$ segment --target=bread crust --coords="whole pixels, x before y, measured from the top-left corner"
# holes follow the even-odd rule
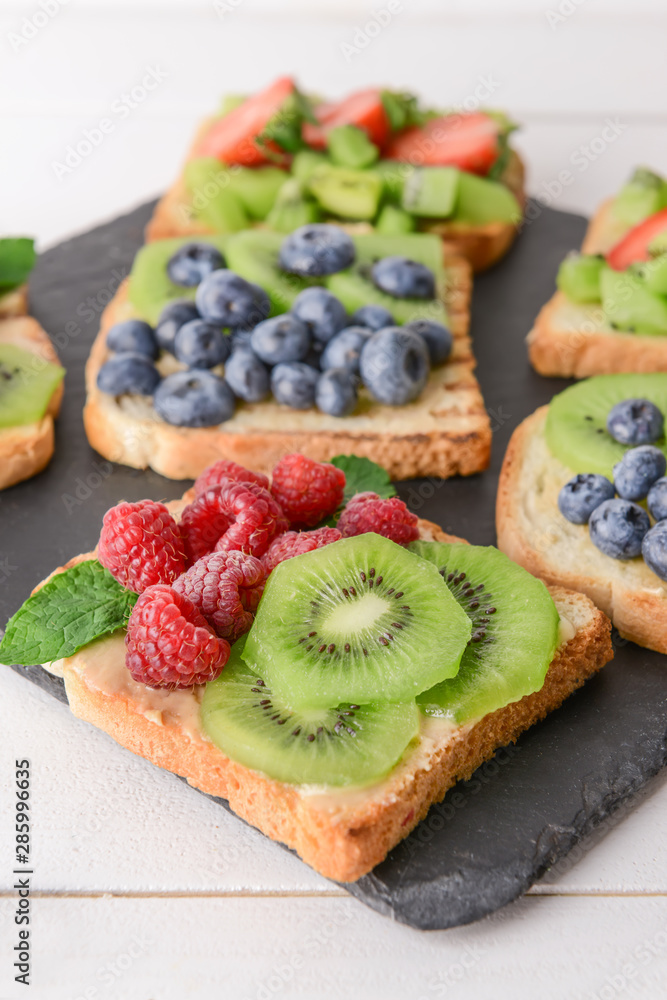
[[[645,567],[645,578],[637,580],[636,560],[625,562],[603,556],[590,541],[586,526],[572,526],[559,514],[553,497],[553,518],[526,515],[526,500],[538,492],[544,479],[543,470],[534,468],[529,451],[539,435],[543,435],[548,406],[544,406],[523,421],[513,433],[502,466],[497,494],[496,519],[498,546],[509,557],[549,585],[566,587],[586,594],[611,620],[622,637],[659,652],[667,654],[667,587]],[[562,485],[572,473],[556,463]],[[563,559],[564,548],[570,550],[570,559]]]
[[[0,489],[8,488],[37,474],[49,463],[54,451],[54,419],[59,413],[63,392],[62,380],[52,394],[46,413],[41,420],[30,424],[0,429]],[[0,343],[10,343],[22,348],[51,363],[59,364],[58,356],[47,334],[34,318],[22,315],[14,315],[0,321]]]
[[[650,336],[613,331],[606,322],[600,304],[579,306],[570,302],[562,292],[557,291],[541,310],[527,338],[530,363],[541,375],[582,378],[600,374],[623,373],[643,373],[667,371],[667,335]],[[588,254],[606,253],[623,234],[624,229],[614,218],[611,207],[613,198],[603,203],[590,222],[582,247],[582,252]]]
[[[500,222],[478,225],[463,223],[435,223],[425,227],[428,231],[436,233],[442,237],[446,252],[462,257],[468,261],[475,273],[486,270],[502,258],[512,244],[519,230],[519,226]],[[214,233],[213,229],[195,218],[190,208],[190,199],[184,180],[184,173],[182,169],[178,178],[159,201],[145,231],[146,242],[177,236],[194,236]],[[525,204],[525,167],[518,153],[513,149],[506,169],[501,179],[517,198],[523,211]],[[186,163],[194,157],[201,138],[209,128],[211,120],[207,119],[197,131],[193,144],[186,158]]]
[[[516,740],[522,732],[553,709],[613,657],[609,622],[586,597],[555,587],[551,592],[561,614],[573,621],[571,637],[559,645],[541,690],[458,730],[422,755],[407,756],[387,781],[374,788],[339,797],[308,793],[297,786],[276,782],[229,759],[208,740],[185,733],[177,720],[165,720],[160,726],[139,711],[132,698],[120,693],[112,696],[85,683],[85,672],[76,669],[76,656],[65,661],[62,672],[72,713],[110,734],[118,743],[152,762],[186,778],[191,785],[211,795],[227,799],[232,810],[271,838],[292,847],[301,858],[324,876],[342,882],[355,881],[370,870],[423,819],[431,805],[440,800],[457,781],[467,779],[498,748]],[[461,541],[428,522],[420,521],[422,538],[444,541]]]
[[[445,299],[454,340],[452,360],[432,372],[428,387],[419,401],[399,410],[374,404],[368,418],[330,418],[312,411],[291,411],[287,418],[284,409],[272,402],[242,406],[242,415],[213,428],[194,429],[174,427],[160,420],[152,409],[139,415],[126,410],[96,387],[97,373],[107,357],[106,334],[111,325],[132,315],[125,281],[106,309],[86,367],[87,398],[84,413],[84,424],[89,443],[107,459],[137,468],[149,467],[171,479],[193,478],[215,460],[224,457],[268,473],[284,454],[298,450],[321,462],[341,453],[353,453],[381,464],[395,480],[425,476],[445,478],[455,474],[469,475],[487,468],[490,459],[491,439],[490,423],[474,372],[475,363],[468,334],[471,285],[469,264],[459,258],[446,256],[447,290]],[[403,430],[401,414],[410,412],[413,428]]]
[[[27,284],[23,284],[0,296],[0,320],[26,315],[28,307],[28,288]]]

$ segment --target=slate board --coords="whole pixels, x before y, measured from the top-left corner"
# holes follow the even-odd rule
[[[348,889],[363,902],[403,923],[428,930],[472,922],[513,900],[656,775],[667,761],[667,663],[664,657],[616,639],[616,659],[562,707],[481,768],[470,782],[459,785],[379,867]],[[49,250],[40,257],[31,284],[32,311],[55,340],[68,373],[54,460],[43,474],[0,495],[0,622],[5,623],[39,579],[74,554],[95,545],[104,511],[121,499],[178,498],[186,485],[104,462],[88,445],[82,428],[83,366],[103,308],[130,266],[153,206],[148,205]],[[540,206],[505,261],[475,282],[472,331],[480,381],[495,432],[492,468],[482,475],[459,480],[415,480],[399,484],[399,493],[417,513],[478,544],[494,543],[494,505],[498,473],[507,441],[519,422],[568,383],[538,377],[529,367],[523,340],[539,308],[552,293],[557,266],[567,251],[580,245],[586,220]],[[39,668],[15,668],[40,686],[65,702],[64,685]]]

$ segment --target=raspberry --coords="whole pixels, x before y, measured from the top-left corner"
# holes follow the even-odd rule
[[[248,470],[242,466],[230,460],[218,460],[206,469],[202,473],[195,481],[194,486],[195,495],[199,496],[211,486],[220,485],[226,480],[238,482],[252,482],[269,490],[269,480],[266,475]]]
[[[178,526],[166,507],[160,503],[149,500],[134,503],[122,502],[105,513],[98,549],[98,559],[107,568],[121,585],[138,593],[155,584],[173,582],[185,569],[185,548]]]
[[[418,517],[408,510],[404,502],[397,497],[382,499],[374,492],[364,492],[353,496],[340,515],[337,526],[344,537],[356,536],[368,532],[375,532],[403,546],[419,538]]]
[[[335,512],[342,502],[346,478],[343,471],[328,463],[319,463],[299,453],[294,453],[286,456],[278,462],[272,473],[271,492],[280,504],[291,525],[311,527]]]
[[[279,505],[268,490],[254,483],[237,483],[229,481],[221,485],[210,487],[184,509],[180,526],[184,538],[186,552],[190,565],[214,549],[221,551],[239,550],[258,557],[264,553],[275,535],[287,529],[288,523]]]
[[[324,527],[313,531],[304,532],[288,531],[274,539],[262,560],[267,575],[280,563],[295,556],[318,549],[338,540],[342,537],[340,532],[337,528]]]
[[[126,636],[126,665],[135,680],[156,688],[183,688],[205,683],[217,677],[229,658],[230,646],[225,639],[217,637],[193,603],[170,586],[156,585],[148,588],[141,594],[130,616]]]
[[[174,590],[188,598],[220,636],[232,643],[251,628],[253,620],[253,612],[256,608],[262,591],[266,575],[262,562],[254,557],[237,551],[225,552],[214,552],[202,557],[182,576],[173,585]]]

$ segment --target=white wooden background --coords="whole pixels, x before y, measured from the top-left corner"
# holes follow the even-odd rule
[[[618,997],[667,998],[667,790],[662,783],[514,905],[475,926],[446,932],[418,933],[379,917],[176,779],[119,749],[109,738],[72,718],[68,709],[0,666],[0,998],[24,996],[54,1000],[181,1000],[185,998],[353,997],[388,1000],[431,998],[614,1000]],[[225,91],[249,91],[291,69],[308,90],[337,94],[371,82],[416,89],[435,103],[462,104],[482,84],[493,91],[489,102],[508,109],[524,126],[517,140],[530,165],[530,190],[558,207],[589,213],[640,161],[667,170],[667,17],[663,0],[404,0],[388,24],[355,53],[341,46],[364,43],[365,25],[388,0],[227,0],[200,2],[40,0],[52,13],[44,24],[39,0],[0,4],[0,230],[36,234],[43,248],[156,194],[173,178],[195,123]],[[11,895],[11,780],[15,756],[32,759],[35,871],[33,984],[28,990],[12,982],[15,898]],[[69,175],[58,180],[53,165],[103,118],[111,118],[115,128]],[[165,78],[123,118],[116,103],[152,69]],[[34,38],[16,42],[34,23]]]

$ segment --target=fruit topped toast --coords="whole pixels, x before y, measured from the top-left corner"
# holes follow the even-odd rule
[[[37,474],[48,464],[54,452],[54,419],[58,414],[62,397],[64,373],[49,337],[34,318],[27,316],[27,279],[35,259],[33,240],[26,238],[0,238],[0,489],[6,488]]]
[[[139,250],[130,276],[105,311],[86,369],[87,393],[84,421],[90,443],[106,458],[140,468],[149,466],[172,479],[195,477],[211,462],[224,456],[267,472],[284,453],[299,450],[325,461],[343,449],[379,462],[396,480],[422,475],[443,477],[478,472],[489,464],[491,429],[477,382],[469,337],[470,270],[465,260],[443,255],[441,242],[434,234],[350,235],[338,227],[311,223],[286,236],[256,228],[229,235],[152,242]]]
[[[529,357],[537,371],[546,376],[581,377],[607,373],[667,371],[667,181],[646,168],[639,168],[614,199],[605,202],[591,222],[580,253],[573,253],[562,262],[557,278],[558,291],[540,312],[528,337]]]
[[[310,222],[327,221],[387,234],[426,231],[438,232],[450,251],[466,257],[477,272],[502,258],[515,237],[523,209],[523,165],[508,140],[514,126],[499,112],[440,112],[419,107],[415,96],[372,87],[336,102],[308,100],[286,76],[250,98],[227,97],[219,114],[204,122],[196,136],[181,176],[159,203],[147,230],[147,239],[234,232],[258,223],[284,233]]]
[[[610,618],[623,637],[663,653],[667,652],[667,451],[663,421],[667,410],[667,373],[600,375],[570,387],[528,418],[514,432],[502,467],[497,500],[497,530],[499,547],[514,560],[549,583],[572,587],[588,595]]]
[[[608,620],[581,594],[546,586],[495,549],[468,545],[413,515],[396,496],[381,469],[349,455],[324,465],[297,454],[283,457],[269,478],[224,460],[207,469],[181,501],[167,507],[149,500],[118,505],[106,513],[96,552],[74,558],[41,585],[9,622],[0,650],[1,662],[43,665],[63,679],[71,709],[138,754],[182,776],[202,791],[228,799],[232,809],[271,838],[284,842],[324,876],[354,882],[382,860],[459,778],[468,778],[483,761],[553,709],[612,657]]]

